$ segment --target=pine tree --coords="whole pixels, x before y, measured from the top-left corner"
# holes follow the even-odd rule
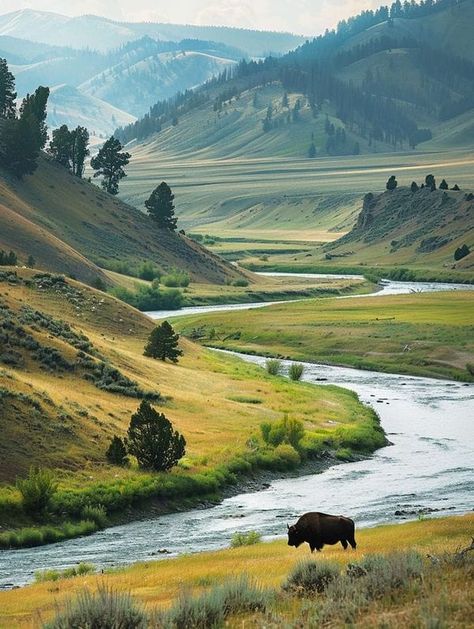
[[[127,435],[127,446],[128,452],[136,457],[141,468],[157,471],[166,471],[170,469],[184,456],[186,443],[184,438],[179,432],[174,430],[172,425],[165,415],[156,411],[148,402],[143,400],[137,412],[132,415]]]
[[[386,189],[389,190],[393,190],[397,187],[398,183],[395,176],[393,174],[389,179],[386,184]]]
[[[313,158],[316,157],[316,147],[313,141],[310,145],[308,152],[308,156],[309,158]]]
[[[35,144],[37,150],[43,149],[47,141],[47,128],[46,123],[47,109],[47,103],[50,91],[47,87],[40,86],[35,90],[34,94],[27,94],[22,103],[20,110],[20,119],[29,120],[33,130],[32,140]]]
[[[174,213],[174,196],[170,188],[165,182],[161,182],[161,184],[156,188],[145,202],[145,206],[148,210],[149,214],[152,218],[157,223],[158,227],[175,231],[177,226],[177,220]]]
[[[79,126],[71,132],[72,138],[72,163],[71,165],[73,174],[79,178],[83,177],[85,166],[85,159],[90,153],[88,148],[89,140],[89,131],[84,127]]]
[[[37,167],[37,162],[39,155],[39,150],[33,138],[38,133],[33,119],[21,119],[9,119],[4,121],[1,127],[0,146],[0,163],[19,179],[22,179],[24,175],[33,174]]]
[[[6,59],[0,58],[0,118],[15,118],[16,114],[15,101],[17,95],[15,91],[15,79],[13,75],[9,70]]]
[[[71,168],[72,139],[72,135],[66,124],[52,131],[52,139],[48,148],[48,152],[56,162],[69,169]]]
[[[165,321],[153,329],[149,337],[147,345],[145,346],[144,353],[145,356],[163,360],[169,359],[173,362],[178,362],[178,357],[184,353],[178,347],[179,335],[175,333],[171,325],[166,321]]]
[[[127,451],[124,440],[117,436],[115,434],[111,441],[106,453],[106,457],[109,463],[116,465],[122,466],[126,465],[128,461],[127,455]]]
[[[110,194],[114,195],[118,194],[118,187],[120,180],[126,176],[124,168],[129,162],[131,155],[126,152],[121,152],[123,148],[119,140],[112,136],[108,139],[95,157],[91,161],[91,167],[95,170],[94,177],[103,176],[101,184],[102,188]]]
[[[411,192],[414,193],[417,191],[418,191],[419,187],[417,183],[414,180],[411,184]]]
[[[441,190],[446,190],[448,189],[448,185],[445,179],[443,179],[440,184],[439,187]]]
[[[425,177],[425,181],[426,187],[430,188],[432,191],[436,189],[436,182],[434,176],[431,174],[430,174]]]

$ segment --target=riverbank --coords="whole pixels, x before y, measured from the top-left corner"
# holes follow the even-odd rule
[[[448,291],[441,292],[355,297],[348,299],[321,299],[274,305],[265,309],[247,311],[245,318],[235,313],[210,313],[180,318],[176,327],[185,335],[191,336],[199,331],[198,341],[213,347],[246,353],[308,361],[324,364],[346,366],[361,369],[437,378],[444,378],[466,382],[474,382],[474,347],[472,322],[474,318],[474,291]]]
[[[300,560],[334,561],[344,571],[347,564],[360,563],[367,555],[401,552],[419,553],[423,566],[423,580],[415,579],[413,585],[401,591],[401,596],[391,596],[389,592],[369,604],[354,609],[353,625],[361,626],[399,626],[401,621],[412,626],[424,625],[430,619],[441,621],[443,626],[468,626],[472,618],[472,602],[469,597],[473,573],[449,562],[434,564],[427,556],[444,557],[470,544],[474,522],[474,516],[470,514],[465,516],[409,522],[401,525],[392,525],[356,530],[357,551],[345,551],[339,546],[326,546],[317,558],[311,556],[306,544],[296,549],[288,546],[285,539],[225,550],[187,555],[177,558],[141,563],[125,568],[115,568],[98,575],[89,575],[44,582],[0,594],[0,627],[14,629],[34,626],[39,619],[46,621],[65,608],[66,602],[86,588],[94,592],[99,587],[106,587],[118,592],[128,592],[150,612],[156,609],[168,609],[185,590],[189,595],[198,596],[227,581],[231,574],[236,581],[239,574],[246,574],[260,586],[275,591],[267,614],[248,613],[232,618],[230,626],[241,626],[244,621],[255,626],[278,627],[301,618],[303,610],[314,603],[314,598],[291,598],[281,593],[281,586]]]
[[[271,276],[249,273],[248,278],[226,285],[194,283],[179,287],[154,289],[151,282],[110,271],[104,271],[118,288],[112,289],[112,294],[142,311],[150,311],[160,309],[175,309],[177,313],[183,308],[211,305],[244,304],[257,302],[288,301],[307,298],[345,296],[370,293],[376,289],[376,284],[365,279],[360,275],[352,277],[336,276],[307,277],[297,274],[289,277]]]
[[[298,467],[303,460],[319,457],[323,451],[344,451],[359,430],[363,432],[360,448],[368,452],[384,443],[378,423],[352,392],[334,388],[330,390],[271,376],[264,370],[234,358],[216,354],[182,338],[181,345],[184,354],[177,365],[146,358],[142,351],[155,324],[151,319],[113,298],[71,280],[45,274],[38,279],[35,271],[18,270],[2,279],[2,315],[12,330],[19,330],[29,341],[15,340],[11,363],[3,363],[0,371],[3,427],[0,463],[0,543],[2,547],[36,546],[95,532],[114,521],[115,515],[132,509],[152,498],[175,508],[189,508],[205,497],[215,496],[249,472],[262,469],[278,472]],[[128,468],[108,464],[105,454],[113,434],[124,438],[139,399],[152,391],[156,405],[186,438],[186,455],[171,473],[161,474],[140,470],[133,460]],[[14,480],[26,477],[30,466],[54,467],[58,487],[45,514],[40,517],[26,512]],[[280,423],[287,412],[289,418],[303,421],[305,440],[295,448],[287,443],[265,444],[261,432],[261,423]],[[102,368],[113,383],[97,381],[84,371],[92,364]]]
[[[354,274],[363,275],[369,282],[376,282],[382,279],[389,279],[395,281],[431,282],[469,284],[474,284],[474,273],[467,270],[460,271],[453,269],[437,270],[437,269],[404,267],[378,266],[372,267],[364,264],[352,265],[342,263],[309,263],[303,259],[297,261],[279,260],[277,255],[266,261],[258,259],[247,259],[239,261],[241,267],[253,272],[293,273],[294,275],[301,273],[324,274]]]

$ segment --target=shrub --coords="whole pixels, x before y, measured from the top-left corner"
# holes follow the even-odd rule
[[[138,271],[138,277],[143,280],[152,281],[160,277],[161,275],[159,270],[150,262],[144,262],[141,266]]]
[[[267,371],[270,375],[277,375],[281,372],[282,366],[281,361],[277,359],[268,359],[265,364],[265,367]]]
[[[238,278],[240,279],[237,279],[232,282],[232,286],[237,287],[247,287],[249,284],[248,280],[247,280],[243,278]]]
[[[454,261],[458,261],[470,254],[470,248],[465,244],[463,244],[463,245],[455,250],[454,257]]]
[[[171,626],[177,629],[205,629],[222,625],[226,618],[233,614],[247,612],[265,611],[269,602],[269,594],[256,585],[244,575],[238,578],[213,588],[198,597],[193,597],[187,592],[182,593],[177,602],[165,617],[164,626]]]
[[[121,438],[116,435],[115,434],[111,441],[106,453],[106,457],[109,463],[120,466],[125,466],[128,462],[127,452],[126,447],[124,442]]]
[[[325,560],[321,561],[316,561],[310,560],[299,562],[296,566],[282,586],[284,590],[302,596],[307,596],[322,592],[327,588],[328,584],[337,578],[340,570],[337,563]]]
[[[49,569],[35,572],[35,582],[56,581],[62,578],[70,578],[78,576],[82,576],[95,573],[96,569],[94,565],[86,562],[82,562],[75,566],[65,569],[62,571],[53,569]]]
[[[338,448],[335,453],[335,455],[338,460],[347,461],[351,461],[353,458],[353,454],[350,448]]]
[[[301,378],[304,372],[304,365],[300,363],[292,363],[289,368],[288,373],[290,379],[294,381],[299,381]]]
[[[55,481],[53,472],[46,469],[30,467],[28,477],[24,479],[18,479],[16,485],[21,494],[22,498],[23,507],[26,513],[34,515],[43,513],[49,505],[52,498],[57,490],[57,484]]]
[[[417,552],[412,551],[389,554],[385,556],[376,554],[367,556],[358,564],[362,570],[368,574],[364,578],[366,592],[371,599],[380,598],[392,590],[408,586],[411,579],[416,578],[420,578],[422,574],[422,558]]]
[[[231,543],[231,548],[235,548],[245,546],[253,545],[259,543],[261,540],[261,534],[256,531],[250,531],[246,533],[244,532],[237,532],[232,536]]]
[[[6,251],[2,250],[0,252],[0,265],[9,266],[16,266],[18,261],[17,260],[17,255],[12,251],[11,250],[8,254]]]
[[[260,428],[263,440],[269,445],[276,447],[285,442],[290,444],[293,448],[297,449],[301,440],[304,436],[305,432],[303,424],[300,420],[294,419],[289,419],[286,413],[282,421],[270,423],[266,422],[261,424]]]
[[[474,363],[467,363],[466,365],[466,369],[471,376],[474,376]]]
[[[60,613],[50,622],[45,625],[45,629],[69,629],[73,627],[85,627],[105,629],[115,629],[119,628],[130,629],[141,629],[147,627],[147,618],[143,609],[131,598],[130,594],[117,592],[101,585],[95,593],[85,590],[79,594],[75,600],[68,602],[65,611]]]
[[[189,286],[190,280],[189,274],[185,271],[175,269],[168,274],[162,277],[162,283],[167,287],[185,287]]]
[[[301,459],[299,454],[292,445],[284,443],[276,447],[274,453],[277,458],[278,464],[279,469],[292,469],[296,467],[301,463]]]
[[[93,280],[92,285],[92,287],[104,292],[107,290],[107,286],[103,279],[99,277],[97,277]]]
[[[105,528],[108,522],[107,519],[107,514],[105,508],[101,505],[95,506],[89,505],[85,505],[81,512],[81,519],[85,521],[91,521],[95,523],[99,528]]]

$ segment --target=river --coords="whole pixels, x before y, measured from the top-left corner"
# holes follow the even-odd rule
[[[10,584],[22,585],[32,581],[35,569],[64,568],[87,560],[100,568],[132,563],[140,560],[227,547],[234,532],[256,530],[268,539],[285,535],[286,524],[309,509],[350,515],[360,527],[418,517],[424,513],[443,515],[466,512],[473,508],[472,478],[474,455],[474,385],[313,364],[306,364],[303,379],[309,382],[341,385],[356,391],[363,402],[375,408],[392,445],[381,449],[368,459],[334,466],[321,473],[277,480],[261,491],[234,496],[213,507],[162,516],[106,529],[91,536],[37,548],[0,552],[0,587]],[[404,292],[439,289],[440,285],[412,283],[403,285]],[[377,295],[393,294],[399,283],[388,283]],[[265,358],[241,355],[241,359],[263,365]],[[445,290],[455,290],[462,287],[447,284]],[[208,311],[222,310],[219,306],[209,306]],[[170,554],[155,555],[163,548]],[[156,313],[156,319],[168,314]],[[292,361],[283,361],[286,368]]]

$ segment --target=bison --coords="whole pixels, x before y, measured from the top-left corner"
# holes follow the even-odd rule
[[[316,512],[310,512],[305,514],[298,519],[297,523],[291,526],[287,525],[288,531],[288,545],[296,547],[300,546],[304,541],[308,543],[312,553],[315,549],[319,552],[325,544],[331,545],[341,542],[344,549],[347,549],[349,543],[354,550],[356,547],[356,543],[354,535],[355,531],[355,526],[352,519],[342,516],[329,515],[324,513]]]

